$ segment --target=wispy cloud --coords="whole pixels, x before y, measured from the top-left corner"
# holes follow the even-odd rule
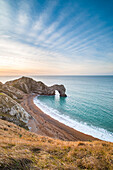
[[[7,1],[1,0],[0,3],[0,31],[6,31],[10,29],[11,27],[11,8],[9,4],[8,5]]]
[[[89,7],[82,8],[78,2],[71,1],[67,1],[55,0],[56,1],[48,0],[43,2],[32,0],[34,1],[20,0],[21,1],[7,0],[8,1],[1,0],[0,3],[0,70],[10,66],[15,69],[18,68],[18,70],[24,69],[24,71],[28,69],[38,71],[42,74],[45,74],[45,72],[51,73],[51,69],[53,74],[80,74],[84,73],[88,74],[88,69],[91,74],[106,73],[113,72],[112,66],[113,64],[113,47],[113,23],[108,24],[106,19],[101,19],[101,13],[97,12],[96,14],[92,13],[92,10],[89,14]]]

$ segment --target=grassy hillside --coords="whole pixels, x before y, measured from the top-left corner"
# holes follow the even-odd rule
[[[24,169],[22,170],[35,169],[60,169],[58,170],[65,169],[93,169],[108,170],[106,169],[112,170],[113,168],[113,143],[97,141],[93,142],[69,142],[58,140],[52,139],[48,137],[45,137],[37,135],[33,133],[31,133],[20,127],[12,123],[2,120],[0,120],[0,169],[15,170]]]

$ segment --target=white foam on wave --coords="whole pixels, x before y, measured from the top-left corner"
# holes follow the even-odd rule
[[[100,128],[92,126],[87,125],[87,123],[79,122],[70,118],[69,116],[61,114],[60,112],[50,107],[49,107],[43,103],[38,100],[36,96],[34,99],[34,104],[38,107],[46,114],[57,120],[62,123],[72,128],[81,132],[92,136],[105,141],[113,142],[113,133],[107,131],[107,130]]]

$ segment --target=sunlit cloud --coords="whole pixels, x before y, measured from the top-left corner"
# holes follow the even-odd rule
[[[7,73],[7,72],[12,74],[17,73],[36,74],[112,74],[113,72],[113,20],[112,22],[113,15],[111,14],[108,16],[111,17],[110,23],[105,17],[104,19],[103,15],[108,15],[108,11],[103,8],[104,14],[97,10],[92,11],[87,3],[84,7],[77,1],[76,2],[72,0],[68,1],[55,0],[55,1],[50,0],[46,0],[42,2],[37,0],[30,1],[24,0],[17,1],[15,0],[9,1],[11,0],[1,0],[0,3],[0,74]],[[11,71],[4,71],[9,70]]]

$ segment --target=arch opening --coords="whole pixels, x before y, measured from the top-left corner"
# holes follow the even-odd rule
[[[55,101],[58,102],[59,102],[60,98],[60,94],[58,90],[55,90]]]
[[[55,96],[59,97],[60,95],[59,91],[57,90],[55,90]]]

